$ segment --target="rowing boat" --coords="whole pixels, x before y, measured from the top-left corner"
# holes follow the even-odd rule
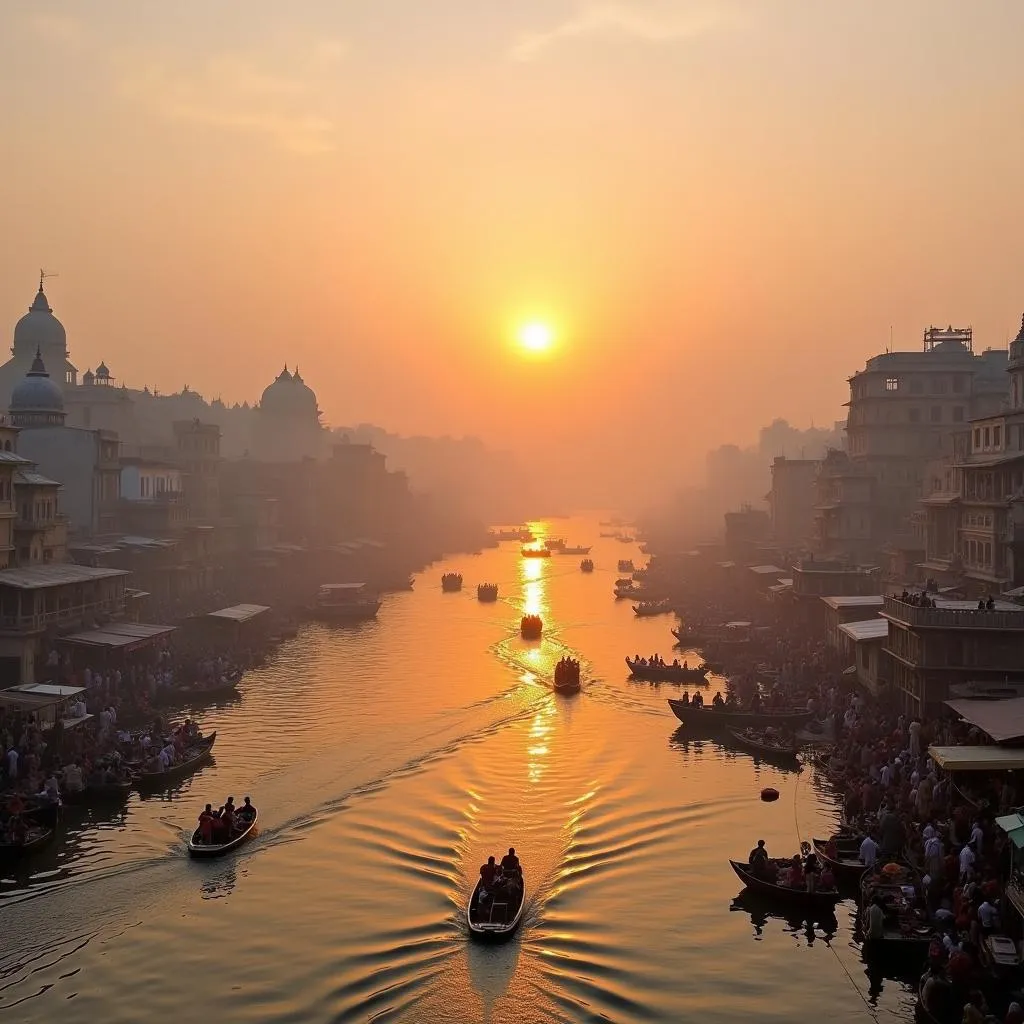
[[[171,785],[199,768],[210,756],[217,735],[216,730],[187,750],[182,760],[163,771],[141,771],[135,776],[134,785],[140,791],[156,791]]]
[[[729,862],[734,871],[749,890],[782,902],[808,909],[815,909],[832,912],[841,895],[836,889],[810,891],[804,888],[797,889],[779,885],[766,879],[761,878],[751,872],[748,865],[731,860]],[[774,861],[780,868],[788,866],[789,861]]]
[[[518,904],[489,900],[482,903],[483,879],[477,882],[467,907],[467,923],[471,935],[479,939],[497,941],[507,938],[516,930],[521,920],[525,904],[525,883],[521,875],[520,882]]]
[[[721,709],[713,704],[701,707],[675,699],[669,699],[668,703],[676,717],[689,727],[705,729],[711,731],[775,725],[796,728],[810,720],[813,714],[811,710],[791,708],[787,709],[752,711],[728,710]]]
[[[56,831],[52,828],[46,828],[31,823],[27,828],[25,839],[21,842],[0,842],[0,860],[9,860],[31,855],[47,845],[54,836]]]
[[[811,843],[813,851],[819,860],[830,867],[838,883],[857,886],[865,870],[865,866],[859,857],[859,839],[851,838],[837,837],[837,857],[830,857],[826,852],[828,841],[820,838],[812,838]]]
[[[679,665],[657,665],[645,664],[638,660],[631,660],[628,656],[625,660],[634,678],[656,681],[666,681],[680,683],[706,683],[707,666],[693,667],[686,667]]]
[[[752,737],[743,732],[729,728],[727,733],[735,743],[755,753],[778,760],[797,761],[798,748],[794,745],[767,743]]]
[[[237,848],[253,834],[258,818],[258,811],[253,807],[251,814],[247,814],[241,809],[235,813],[243,828],[236,830],[234,834],[228,841],[221,843],[206,844],[201,841],[201,829],[197,827],[189,841],[188,846],[189,855],[194,858],[214,858],[225,854]]]

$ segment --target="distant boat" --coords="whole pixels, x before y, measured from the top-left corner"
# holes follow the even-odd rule
[[[560,553],[566,555],[585,555],[589,554],[591,550],[591,546],[576,546],[572,547],[563,547]]]
[[[521,550],[521,556],[528,558],[546,558],[551,557],[551,551],[545,547],[535,548],[537,547],[523,547]]]
[[[580,564],[580,568],[583,573],[593,573],[595,568],[594,562],[589,558],[584,558]]]
[[[240,807],[236,812],[237,827],[231,837],[220,843],[202,843],[201,827],[195,830],[188,844],[189,855],[194,858],[211,858],[221,856],[240,846],[252,835],[257,823],[258,813],[254,807],[249,815]]]
[[[480,602],[489,603],[497,601],[498,597],[499,589],[497,584],[480,584],[477,588],[477,597]]]
[[[547,539],[544,545],[552,551],[562,551],[566,546],[565,540],[560,538],[553,539]]]
[[[309,610],[311,615],[315,618],[332,622],[355,622],[375,618],[381,606],[379,598],[368,590],[366,584],[360,583],[322,584]]]
[[[442,575],[441,579],[442,589],[445,592],[456,592],[461,591],[463,584],[463,576],[459,573],[453,572],[449,572]]]

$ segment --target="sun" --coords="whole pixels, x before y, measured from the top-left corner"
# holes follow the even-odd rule
[[[518,338],[520,346],[530,352],[539,353],[549,351],[554,342],[554,331],[549,324],[541,322],[530,322],[525,324],[519,329]]]

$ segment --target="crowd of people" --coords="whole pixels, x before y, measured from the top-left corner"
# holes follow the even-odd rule
[[[1017,809],[1022,799],[1014,773],[972,775],[970,786],[940,769],[928,753],[929,745],[985,744],[992,741],[951,713],[926,718],[905,713],[894,705],[875,701],[844,682],[845,660],[828,646],[819,623],[794,621],[793,609],[735,587],[710,590],[705,585],[680,587],[673,599],[690,632],[714,632],[717,624],[743,617],[756,624],[746,641],[702,649],[706,658],[723,661],[730,683],[724,706],[754,710],[764,707],[798,707],[811,709],[832,752],[822,757],[815,778],[835,792],[842,806],[842,839],[858,838],[855,847],[863,867],[881,869],[896,861],[910,870],[901,887],[908,917],[932,934],[925,998],[951,998],[966,1022],[993,1020],[1021,1023],[1020,1007],[1014,1003],[997,1018],[979,994],[978,981],[986,975],[985,939],[1001,930],[1021,931],[1004,891],[1009,861],[1007,834],[995,824],[996,817]],[[813,854],[783,862],[769,858],[762,843],[749,857],[751,869],[783,886],[823,887],[824,867]],[[862,915],[867,949],[886,929],[906,927],[906,922],[890,919],[894,908],[870,894]],[[931,607],[935,598],[926,591],[904,593],[899,600]],[[979,609],[993,609],[990,598],[979,601]],[[691,703],[704,703],[698,692]]]

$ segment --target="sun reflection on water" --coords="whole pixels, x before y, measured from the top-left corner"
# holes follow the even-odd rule
[[[550,750],[548,741],[552,731],[551,719],[556,710],[555,704],[549,704],[537,711],[534,717],[528,735],[528,741],[527,752],[529,756],[527,768],[527,776],[530,782],[534,784],[538,783],[543,776],[547,766],[545,759]]]

